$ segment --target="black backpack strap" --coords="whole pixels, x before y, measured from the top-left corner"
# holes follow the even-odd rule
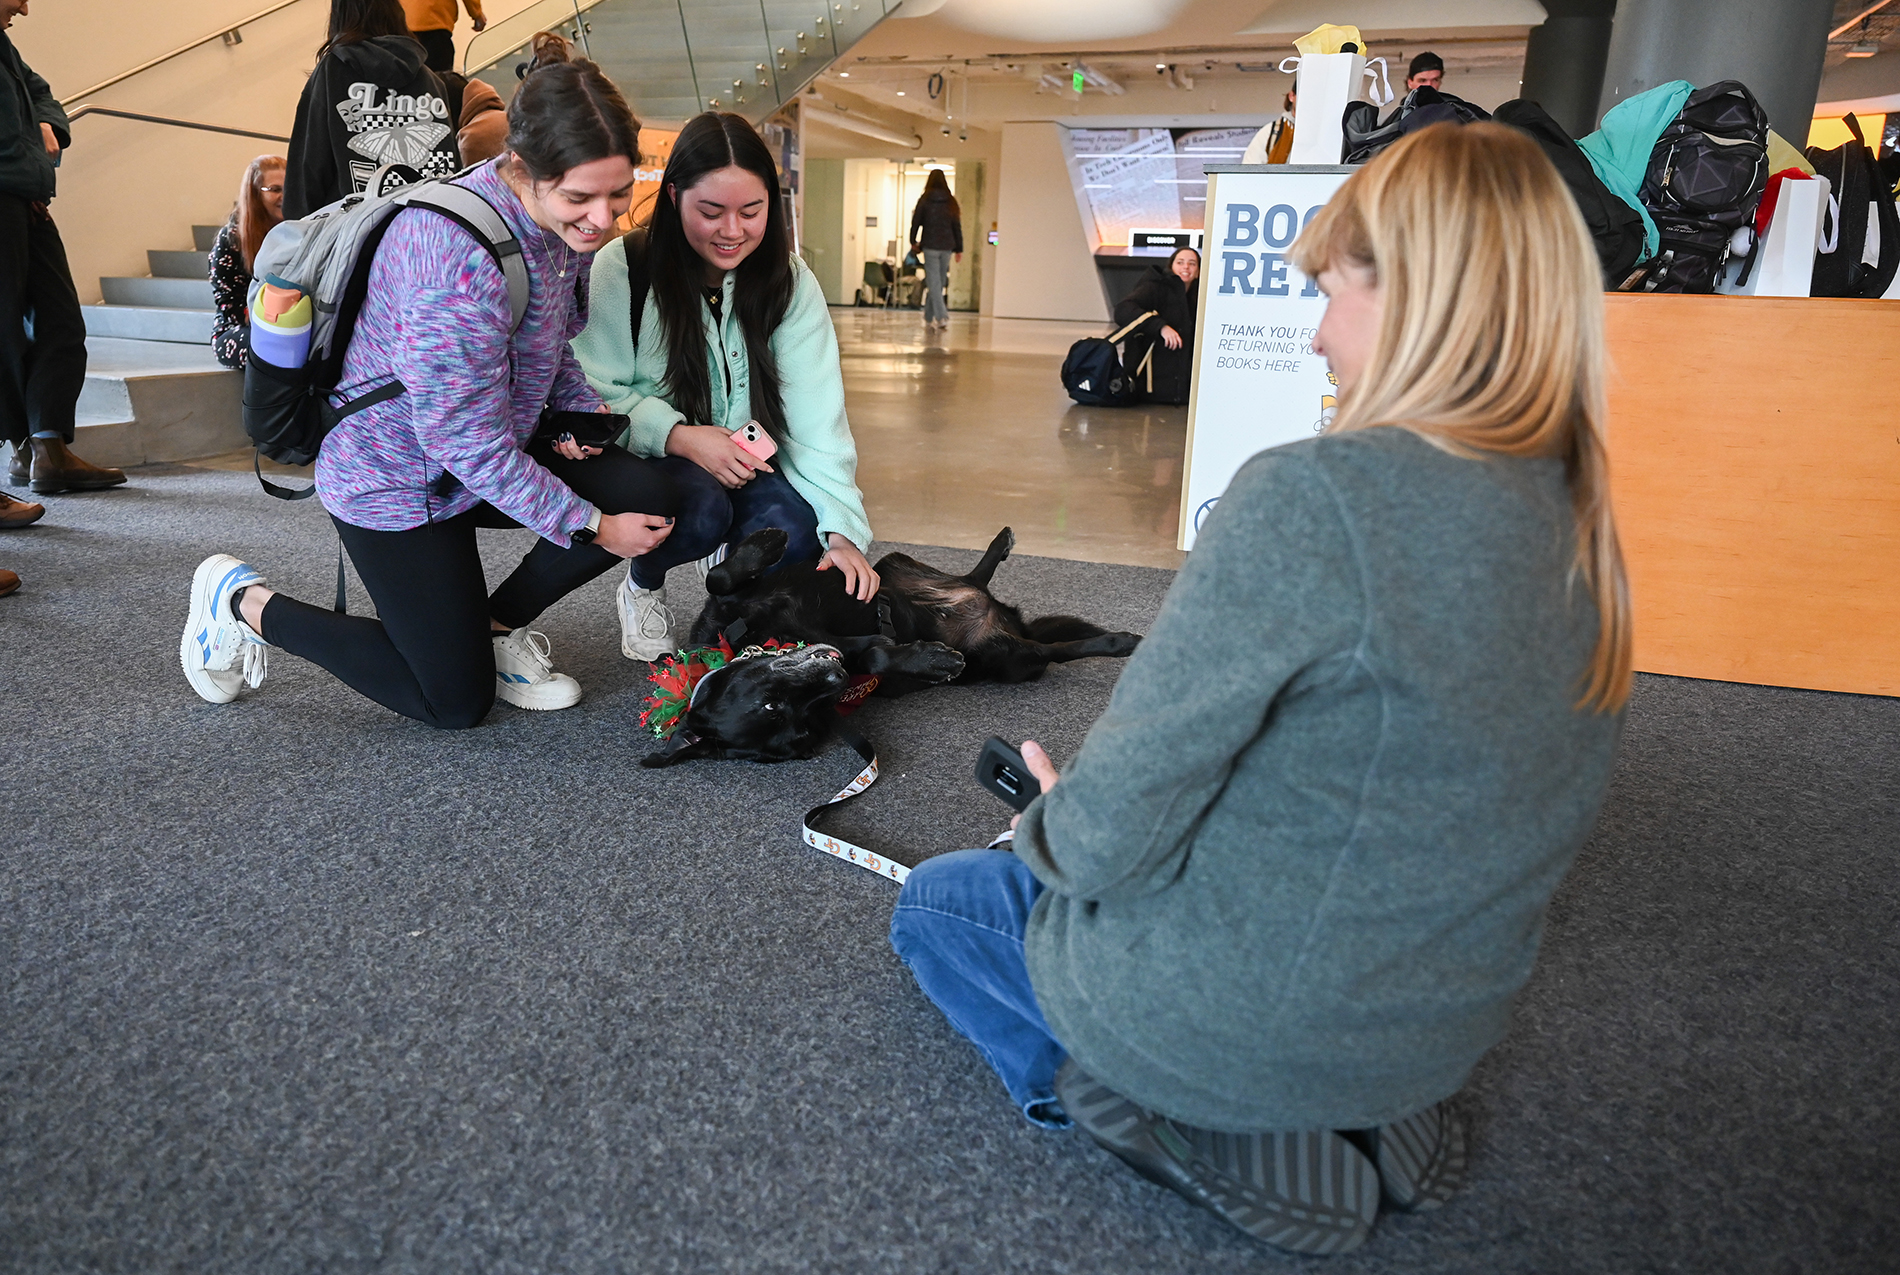
[[[636,353],[650,284],[650,274],[647,247],[647,231],[635,230],[625,237],[625,253],[627,262],[630,293],[631,346]]]
[[[448,217],[476,237],[493,256],[506,281],[511,311],[510,333],[519,328],[527,310],[530,294],[530,282],[521,244],[498,211],[481,195],[465,187],[448,182],[427,182],[396,195],[396,202],[406,207],[424,207]]]

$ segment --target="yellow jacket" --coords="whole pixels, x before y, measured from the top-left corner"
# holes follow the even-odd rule
[[[401,0],[409,28],[412,32],[431,30],[453,30],[457,21],[457,0]],[[485,21],[480,0],[462,0],[470,18],[478,22]]]

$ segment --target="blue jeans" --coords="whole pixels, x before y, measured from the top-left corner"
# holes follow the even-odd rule
[[[1016,855],[1005,851],[963,850],[928,859],[910,873],[894,909],[890,932],[893,949],[910,969],[924,993],[975,1046],[1003,1082],[1012,1100],[1032,1123],[1055,1130],[1072,1126],[1054,1093],[1054,1076],[1068,1055],[1051,1033],[1035,998],[1026,966],[1024,943],[1027,919],[1043,887]]]
[[[762,528],[777,527],[787,532],[790,541],[779,565],[818,559],[822,553],[814,510],[780,472],[759,472],[739,489],[730,490],[686,457],[669,456],[650,463],[673,482],[678,501],[673,532],[657,549],[631,561],[630,576],[636,586],[646,589],[660,588],[670,568],[703,558],[721,544],[734,544]]]
[[[923,249],[922,253],[926,277],[924,303],[924,315],[927,321],[947,322],[949,312],[947,305],[947,277],[953,254],[950,250]]]

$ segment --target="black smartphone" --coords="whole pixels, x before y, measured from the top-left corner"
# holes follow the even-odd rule
[[[624,414],[549,410],[543,413],[535,435],[536,441],[551,443],[558,441],[562,435],[571,435],[575,442],[587,446],[603,448],[609,445],[628,427],[629,417]]]
[[[1000,738],[992,736],[986,743],[978,761],[975,774],[978,783],[1019,812],[1025,809],[1042,791],[1039,781],[1032,775],[1020,752]]]

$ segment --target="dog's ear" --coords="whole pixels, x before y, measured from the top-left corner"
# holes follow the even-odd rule
[[[712,741],[682,731],[675,734],[661,749],[642,758],[640,765],[644,768],[663,768],[685,761],[699,759],[716,759],[723,755],[723,750]]]

